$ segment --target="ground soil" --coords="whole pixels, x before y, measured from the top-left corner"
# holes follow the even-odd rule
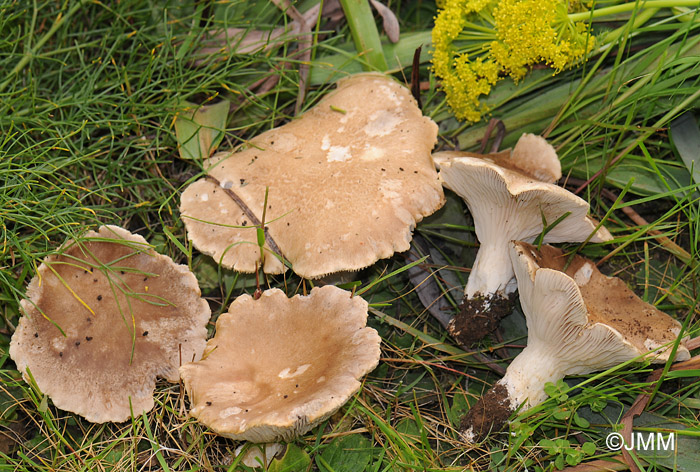
[[[510,407],[510,401],[506,387],[500,383],[496,383],[492,389],[482,396],[479,400],[467,413],[462,419],[460,423],[460,431],[464,434],[469,432],[473,435],[470,439],[474,442],[479,442],[485,438],[490,432],[496,432],[502,430],[513,410]]]
[[[451,336],[463,347],[468,349],[489,334],[496,330],[503,318],[512,312],[515,300],[515,293],[505,297],[497,294],[486,297],[479,296],[469,299],[465,298],[460,308],[460,312],[450,321],[448,328]]]

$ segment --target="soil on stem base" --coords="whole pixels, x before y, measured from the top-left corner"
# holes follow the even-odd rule
[[[460,432],[466,442],[471,443],[481,442],[490,432],[498,432],[503,428],[513,411],[511,408],[507,388],[500,383],[496,383],[467,413],[462,419],[460,423]]]
[[[469,299],[465,297],[458,313],[449,323],[448,329],[453,339],[464,348],[469,348],[489,334],[496,330],[503,318],[512,312],[514,305],[515,295],[511,294],[505,297],[499,294],[494,294],[484,297],[479,295]]]

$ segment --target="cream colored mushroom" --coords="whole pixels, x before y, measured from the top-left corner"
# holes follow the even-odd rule
[[[461,427],[468,442],[481,439],[491,430],[500,430],[512,412],[521,407],[529,409],[545,400],[547,396],[544,390],[545,382],[555,383],[566,375],[582,375],[606,369],[626,361],[644,358],[654,363],[665,363],[668,359],[673,345],[680,334],[681,325],[671,317],[639,299],[619,278],[608,277],[600,273],[593,262],[576,255],[567,266],[569,257],[560,250],[549,246],[543,246],[539,251],[529,243],[517,242],[512,245],[510,253],[516,274],[520,299],[528,328],[528,345],[512,362],[503,378],[472,407],[462,421]],[[683,339],[677,350],[675,360],[687,360],[690,356]]]
[[[269,189],[265,219],[269,235],[297,274],[307,278],[317,278],[335,272],[361,269],[396,252],[408,250],[415,224],[441,207],[444,197],[430,154],[437,137],[437,125],[421,113],[409,91],[389,77],[379,74],[360,74],[338,81],[338,89],[328,94],[300,118],[252,139],[241,151],[216,154],[203,165],[219,184],[205,178],[192,184],[183,192],[180,207],[189,237],[200,251],[213,257],[223,266],[244,272],[253,272],[260,257],[255,223],[231,197],[231,191],[242,200],[258,221],[262,220],[266,189]],[[285,268],[281,260],[267,244],[263,270],[268,273],[281,273]]]
[[[308,296],[295,296],[290,299],[279,289],[266,290],[257,301],[247,294],[237,298],[226,313],[217,320],[215,337],[209,341],[202,360],[183,366],[180,370],[191,404],[191,415],[220,435],[259,443],[290,439],[304,433],[327,418],[344,404],[360,387],[359,379],[376,367],[380,354],[380,337],[374,329],[365,326],[368,306],[364,300],[334,286],[324,286],[312,290]]]
[[[57,254],[46,258],[27,288],[27,299],[21,301],[23,316],[11,340],[10,355],[25,379],[34,378],[40,390],[51,398],[56,407],[76,413],[93,422],[122,421],[151,409],[154,404],[153,393],[157,376],[177,383],[180,363],[200,358],[205,346],[210,309],[202,298],[195,278],[185,265],[176,265],[170,258],[156,253],[142,237],[115,226],[103,226],[96,232],[89,232],[80,240],[67,242]]]
[[[464,309],[452,320],[451,333],[462,345],[470,345],[495,328],[502,317],[510,313],[511,305],[510,298],[516,286],[507,247],[512,239],[532,242],[543,230],[543,217],[549,226],[563,217],[562,221],[546,233],[543,242],[574,242],[589,239],[595,243],[611,239],[610,233],[603,227],[597,228],[597,223],[588,216],[589,206],[584,200],[552,183],[561,176],[560,165],[554,149],[541,138],[531,135],[523,135],[511,155],[510,151],[489,155],[478,155],[454,152],[441,152],[433,155],[440,168],[440,177],[444,185],[464,199],[474,220],[475,230],[480,245],[465,288]],[[484,326],[476,326],[477,321],[485,321]]]

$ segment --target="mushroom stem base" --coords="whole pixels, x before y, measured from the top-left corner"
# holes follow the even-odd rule
[[[512,312],[514,305],[515,293],[505,295],[500,292],[484,296],[478,293],[476,297],[469,298],[465,297],[460,308],[460,312],[449,321],[448,330],[453,339],[464,348],[469,348],[486,336],[496,330],[503,318]]]
[[[495,432],[499,431],[503,428],[513,411],[511,408],[511,401],[506,386],[499,381],[485,394],[481,397],[478,401],[466,414],[461,420],[460,425],[460,432],[464,440],[468,443],[476,443],[480,442],[491,432]]]

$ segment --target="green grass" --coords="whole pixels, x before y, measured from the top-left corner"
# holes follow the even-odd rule
[[[43,394],[23,381],[8,354],[9,340],[19,320],[19,301],[42,259],[67,240],[101,224],[119,224],[144,236],[158,251],[192,267],[216,318],[238,294],[255,289],[255,277],[225,271],[190,247],[177,209],[182,188],[202,174],[200,162],[180,160],[173,122],[180,113],[191,113],[182,102],[202,103],[224,97],[234,104],[220,148],[230,148],[293,117],[299,88],[298,59],[293,54],[294,41],[255,55],[222,53],[195,67],[191,60],[209,29],[222,26],[264,29],[290,22],[272,3],[236,1],[164,4],[126,0],[118,2],[0,2],[0,239],[0,470],[36,471],[207,470],[244,470],[232,454],[239,444],[216,436],[186,416],[188,402],[180,385],[158,383],[155,409],[124,424],[95,425],[55,408]],[[362,296],[374,305],[368,323],[382,335],[382,361],[366,379],[362,391],[328,421],[295,442],[286,459],[270,469],[339,471],[448,470],[552,470],[563,462],[590,462],[616,455],[605,448],[605,436],[641,393],[659,388],[637,424],[662,432],[671,424],[684,430],[675,466],[679,471],[700,469],[699,441],[700,383],[692,370],[689,377],[666,371],[659,384],[646,382],[651,366],[627,365],[586,379],[573,378],[542,406],[520,414],[507,433],[493,436],[476,450],[466,450],[457,433],[459,418],[500,375],[481,360],[457,347],[421,304],[404,270],[407,262],[398,255],[359,273],[360,287],[370,287]],[[672,120],[688,109],[700,116],[700,22],[671,22],[666,11],[647,21],[642,32],[602,58],[554,77],[539,69],[518,85],[503,81],[490,97],[492,116],[504,120],[508,130],[505,145],[511,145],[523,131],[545,133],[558,149],[566,176],[579,180],[570,189],[596,175],[580,192],[616,238],[611,244],[588,244],[581,252],[600,261],[603,271],[623,277],[643,297],[686,324],[691,337],[700,335],[700,205],[696,184],[668,138]],[[463,286],[476,249],[471,221],[460,200],[449,194],[447,207],[420,224],[416,231],[456,269],[440,270],[442,289]],[[332,86],[324,81],[368,65],[357,54],[347,25],[337,30],[315,30],[312,71],[304,109],[308,109]],[[465,126],[451,118],[441,93],[425,62],[429,58],[424,47],[421,77],[430,87],[423,94],[424,111],[441,125],[440,147],[477,148],[485,125]],[[405,1],[388,4],[398,14],[406,41],[383,51],[390,71],[410,64],[416,37],[425,41],[436,9],[432,2]],[[518,310],[503,323],[499,336],[486,339],[478,349],[503,369],[527,340],[523,317]],[[285,287],[290,295],[301,290],[301,280],[291,275],[267,278],[268,285]],[[674,470],[674,461],[648,458],[645,470]],[[634,209],[649,223],[638,225],[622,209]],[[260,84],[273,76],[279,79],[260,93]],[[460,288],[451,292],[453,304],[460,302]],[[297,8],[304,12],[312,3],[303,1]],[[410,78],[410,67],[395,75]]]

